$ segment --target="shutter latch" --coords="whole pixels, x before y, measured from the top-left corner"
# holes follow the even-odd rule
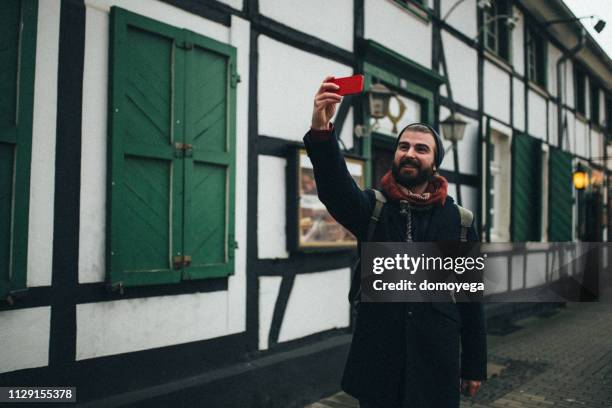
[[[237,83],[239,83],[241,82],[241,78],[239,74],[235,72],[231,74],[231,85],[232,87],[236,87]]]
[[[173,259],[173,263],[174,269],[180,269],[183,267],[189,267],[191,264],[192,259],[191,256],[185,255],[182,255],[178,256],[174,256]]]
[[[174,144],[175,148],[175,157],[179,158],[188,157],[192,157],[193,155],[193,146],[190,144],[178,143],[178,142]]]

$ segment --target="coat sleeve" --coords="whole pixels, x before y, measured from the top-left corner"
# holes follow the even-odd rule
[[[313,165],[318,197],[333,217],[337,221],[347,229],[360,240],[364,237],[364,224],[366,227],[373,208],[374,195],[371,190],[362,191],[349,173],[345,160],[339,149],[335,128],[325,138],[318,135],[315,139],[309,130],[303,138],[308,155]]]
[[[457,307],[460,314],[462,323],[461,332],[461,378],[469,380],[486,380],[487,376],[487,353],[486,320],[484,305],[482,302],[458,302]],[[478,241],[478,238],[474,222],[468,232],[468,241]]]

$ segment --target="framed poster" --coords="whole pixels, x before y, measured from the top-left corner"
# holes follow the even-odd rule
[[[291,251],[305,251],[343,249],[351,249],[356,247],[357,241],[355,237],[332,217],[317,196],[317,189],[312,164],[304,148],[298,148],[294,160],[289,161],[294,165],[288,167],[289,171],[288,178],[291,182],[288,188],[288,199],[289,245]],[[365,185],[365,163],[363,159],[345,157],[348,170],[358,186],[363,189]]]

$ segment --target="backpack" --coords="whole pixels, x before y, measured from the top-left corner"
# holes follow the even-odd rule
[[[366,242],[371,241],[382,211],[383,206],[387,201],[385,196],[378,189],[372,189],[375,195],[376,203],[371,216],[366,238]],[[359,278],[360,272],[358,266],[360,262],[360,254],[359,254],[352,268],[351,283],[349,293],[349,301],[356,312],[360,301],[361,287],[359,283]],[[470,227],[471,227],[474,217],[471,211],[455,203],[459,211],[461,228],[460,233],[460,242],[467,242],[467,235]]]

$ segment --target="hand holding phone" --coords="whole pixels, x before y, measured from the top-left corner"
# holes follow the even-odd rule
[[[364,75],[360,74],[349,76],[350,77],[332,78],[329,82],[339,85],[341,87],[335,92],[342,96],[347,95],[363,93]]]

